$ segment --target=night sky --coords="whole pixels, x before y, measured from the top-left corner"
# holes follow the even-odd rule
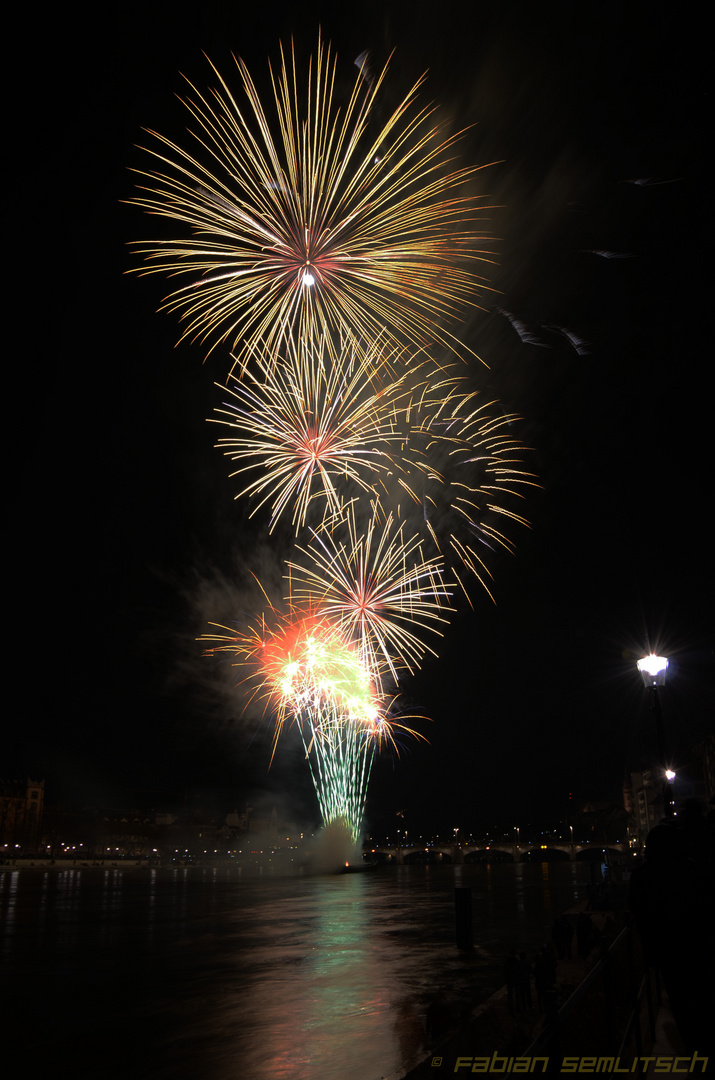
[[[699,43],[704,27],[639,3],[481,3],[246,4],[209,2],[117,6],[111,30],[71,16],[46,43],[42,112],[28,128],[26,193],[37,245],[26,286],[36,309],[56,310],[45,333],[26,316],[22,350],[7,359],[19,378],[24,437],[10,457],[12,639],[7,696],[19,684],[0,774],[45,776],[49,800],[109,807],[192,807],[220,814],[249,802],[310,825],[318,819],[309,774],[294,737],[285,739],[269,772],[271,732],[254,714],[240,719],[238,702],[195,641],[211,618],[235,618],[255,600],[246,586],[246,566],[278,566],[280,541],[268,545],[264,518],[248,519],[207,422],[228,364],[187,343],[177,347],[178,319],[155,310],[169,289],[165,280],[124,273],[136,264],[126,242],[153,234],[153,223],[130,205],[142,125],[181,141],[186,114],[177,100],[184,74],[202,88],[210,79],[202,49],[230,78],[234,50],[265,88],[267,60],[292,33],[305,53],[315,46],[319,24],[351,82],[354,58],[368,47],[380,63],[394,50],[386,92],[390,101],[429,68],[423,99],[437,102],[449,130],[471,126],[460,145],[463,163],[497,163],[481,174],[497,256],[483,307],[451,328],[485,359],[479,386],[524,418],[519,429],[540,484],[524,505],[532,528],[512,531],[518,549],[493,563],[495,604],[475,591],[474,608],[456,615],[439,652],[405,688],[407,702],[431,718],[417,724],[428,738],[378,762],[369,795],[368,825],[391,828],[400,809],[410,829],[465,829],[558,820],[583,799],[618,802],[624,773],[653,761],[652,723],[634,664],[650,648],[672,658],[664,706],[675,766],[687,767],[713,716],[712,585],[709,530],[711,321],[704,286],[707,263],[708,180],[701,160],[708,96]],[[550,348],[524,344],[497,306],[517,314]],[[546,326],[565,327],[590,344],[584,356]]]

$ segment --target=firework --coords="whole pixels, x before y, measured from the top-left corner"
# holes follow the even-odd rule
[[[146,148],[158,164],[154,170],[135,170],[145,179],[133,204],[183,226],[184,238],[146,240],[136,246],[149,263],[141,272],[186,277],[187,281],[166,298],[163,307],[180,313],[186,324],[183,336],[217,345],[225,341],[240,355],[244,347],[327,325],[372,338],[386,329],[417,345],[455,340],[439,324],[475,299],[479,279],[472,266],[488,254],[478,248],[478,199],[467,188],[477,168],[452,168],[457,135],[444,137],[433,108],[415,104],[422,76],[382,126],[376,123],[375,101],[385,77],[386,69],[366,87],[360,72],[344,106],[335,94],[336,58],[320,39],[302,90],[294,53],[287,57],[282,47],[279,71],[271,70],[272,98],[266,108],[244,63],[236,60],[242,86],[241,104],[213,65],[218,84],[206,97],[189,82],[190,94],[184,103],[192,118],[187,150],[153,131],[154,145]]]
[[[468,593],[456,565],[488,584],[482,546],[511,548],[504,521],[525,522],[512,503],[532,478],[523,468],[512,421],[495,402],[481,403],[452,364],[440,365],[434,351],[472,352],[451,335],[448,321],[478,298],[481,250],[478,220],[484,207],[472,187],[477,168],[454,166],[456,139],[441,130],[434,107],[418,103],[422,76],[383,123],[379,101],[388,68],[373,79],[363,55],[352,91],[340,97],[335,54],[320,39],[303,80],[292,47],[270,71],[271,91],[265,105],[244,63],[237,59],[238,96],[212,64],[215,87],[203,94],[191,82],[184,104],[192,120],[183,146],[150,131],[151,167],[137,171],[143,179],[133,204],[177,227],[172,239],[159,235],[135,245],[145,260],[140,272],[179,279],[162,306],[181,315],[184,338],[232,349],[234,366],[214,421],[224,427],[218,445],[231,460],[243,495],[270,512],[270,531],[288,517],[297,535],[308,526],[311,536],[287,563],[286,616],[273,609],[250,630],[205,635],[211,653],[231,656],[275,718],[273,753],[287,723],[298,727],[325,824],[344,822],[358,839],[375,749],[402,729],[385,697],[385,686],[419,667],[448,618],[453,578]]]
[[[442,558],[424,558],[420,538],[407,536],[404,522],[396,522],[391,513],[383,520],[379,505],[373,505],[365,526],[358,520],[359,508],[350,505],[343,520],[314,531],[308,547],[295,546],[304,558],[300,562],[290,561],[291,595],[298,602],[311,604],[319,616],[327,617],[358,647],[361,660],[370,671],[379,672],[387,668],[396,682],[401,666],[413,672],[427,652],[435,653],[424,639],[425,632],[441,634],[441,627],[447,620],[443,613],[448,607],[448,585],[444,582]]]
[[[271,511],[270,530],[284,513],[291,513],[296,530],[304,526],[310,507],[316,507],[319,520],[327,514],[341,514],[344,501],[354,489],[374,494],[378,476],[395,470],[394,454],[403,442],[404,417],[414,396],[415,372],[403,367],[401,374],[394,374],[398,359],[395,348],[378,343],[366,351],[351,335],[335,341],[326,333],[317,340],[286,341],[281,356],[266,348],[260,349],[242,381],[235,378],[226,390],[231,397],[217,411],[217,422],[231,431],[216,444],[233,461],[241,465],[230,476],[259,473],[239,492],[258,501],[254,512],[268,502]]]
[[[528,523],[518,509],[525,487],[535,484],[523,461],[524,445],[514,436],[518,418],[473,390],[462,366],[419,359],[379,342],[368,350],[347,335],[337,343],[326,333],[317,341],[286,342],[281,352],[264,349],[257,353],[242,381],[234,378],[228,392],[232,397],[217,412],[217,422],[231,430],[217,445],[240,467],[231,476],[254,475],[239,494],[253,496],[259,508],[269,503],[271,531],[283,514],[290,514],[297,533],[310,518],[319,531],[329,517],[334,523],[349,511],[365,518],[367,511],[356,512],[357,503],[379,504],[383,517],[391,514],[424,539],[426,548],[449,562],[450,575],[470,598],[464,571],[474,576],[491,596],[489,555],[498,547],[513,551],[508,525]]]
[[[394,467],[390,476],[380,478],[380,499],[385,507],[393,509],[397,517],[416,525],[427,544],[445,558],[450,572],[469,600],[469,592],[461,571],[474,575],[491,597],[490,574],[485,555],[499,546],[512,553],[514,546],[505,529],[508,525],[529,523],[518,510],[525,487],[536,486],[534,475],[524,467],[523,455],[527,448],[515,435],[519,417],[505,412],[497,400],[482,400],[479,393],[469,390],[467,378],[453,365],[426,372],[420,389],[411,396],[409,409],[403,414],[403,440],[392,454]]]
[[[275,719],[274,746],[286,724],[296,722],[311,771],[324,825],[342,821],[349,828],[354,844],[359,840],[366,794],[374,753],[383,741],[394,742],[394,729],[411,730],[387,718],[388,707],[377,691],[373,676],[360,659],[358,652],[326,617],[293,613],[282,620],[272,611],[272,629],[263,617],[258,624],[239,635],[223,627],[215,627],[226,632],[206,635],[203,640],[215,643],[207,650],[213,654],[229,654],[239,666],[245,666],[255,684],[254,695],[262,696]]]

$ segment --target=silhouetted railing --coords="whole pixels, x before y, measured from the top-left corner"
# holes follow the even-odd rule
[[[645,964],[638,936],[627,925],[610,945],[603,945],[600,959],[575,991],[559,1007],[556,990],[547,991],[545,998],[545,1026],[524,1055],[548,1057],[549,1072],[559,1074],[563,1057],[591,1055],[620,1059],[619,1065],[634,1075],[643,1075],[647,1068],[643,1060],[655,1039],[655,1023],[656,1009],[660,1002],[660,986],[655,971]]]

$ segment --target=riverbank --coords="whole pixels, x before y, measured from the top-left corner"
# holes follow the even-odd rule
[[[507,988],[503,986],[486,1001],[473,1009],[467,1022],[457,1031],[448,1031],[444,1037],[436,1039],[425,1057],[403,1076],[403,1080],[436,1080],[454,1073],[458,1059],[487,1059],[497,1055],[494,1071],[506,1072],[508,1059],[525,1056],[544,1029],[546,1022],[545,1013],[538,1008],[537,997],[532,988],[532,1005],[520,1010],[510,1009]],[[557,1002],[560,1007],[581,985],[599,961],[603,946],[608,946],[622,927],[622,911],[588,912],[586,903],[568,911],[567,916],[574,920],[582,913],[589,917],[593,928],[593,946],[587,956],[579,956],[575,940],[572,955],[557,960],[555,982]]]
[[[97,859],[38,858],[34,859],[23,858],[11,860],[0,861],[0,871],[15,871],[24,869],[61,870],[102,868],[109,869],[155,868],[158,864],[149,862],[147,858]]]

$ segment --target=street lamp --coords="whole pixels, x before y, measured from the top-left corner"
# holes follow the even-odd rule
[[[637,663],[638,670],[641,674],[645,687],[649,689],[657,688],[665,685],[666,676],[668,665],[668,659],[651,654],[648,656],[640,659]]]
[[[665,752],[664,728],[662,707],[659,690],[665,685],[668,663],[668,658],[651,655],[638,660],[637,665],[645,687],[649,693],[653,712],[655,717],[659,759],[663,774],[663,792],[665,817],[671,819],[674,815],[674,805],[671,782],[673,775],[667,766]]]

